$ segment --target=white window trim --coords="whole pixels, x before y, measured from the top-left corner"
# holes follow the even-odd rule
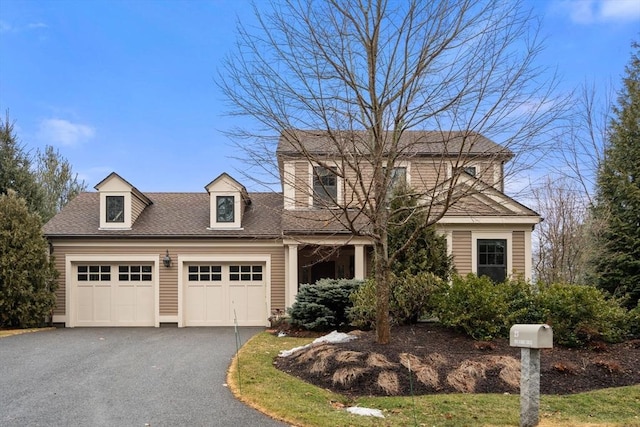
[[[289,161],[284,163],[283,170],[283,180],[282,184],[283,186],[284,208],[288,210],[295,209],[295,196],[296,192],[295,183],[295,162]]]
[[[308,177],[309,189],[308,206],[314,209],[314,167],[326,167],[322,165],[314,162],[310,162],[308,168]],[[343,178],[337,175],[336,176],[337,207],[344,205],[343,185],[344,187]],[[327,163],[327,166],[330,168],[334,167],[338,169],[338,163]]]
[[[477,250],[478,240],[487,239],[501,239],[506,240],[507,248],[506,247],[507,261],[507,265],[506,278],[511,278],[513,271],[513,233],[510,231],[472,231],[472,249],[471,253],[472,259],[472,272],[477,275],[478,273],[478,261],[477,259],[478,255]]]
[[[111,192],[103,191],[99,193],[100,195],[100,230],[130,230],[132,225],[132,216],[131,218],[132,206],[131,193],[125,191]],[[106,217],[106,212],[107,196],[124,196],[124,222],[107,222]]]
[[[216,191],[210,193],[210,225],[209,230],[242,230],[242,209],[243,201],[240,192],[231,191],[221,192],[214,192]],[[229,196],[234,197],[234,222],[217,222],[217,196]]]

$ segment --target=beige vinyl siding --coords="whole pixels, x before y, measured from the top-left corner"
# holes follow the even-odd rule
[[[355,168],[345,167],[345,174],[346,178],[343,182],[343,192],[345,205],[353,205],[358,203],[358,199],[364,200],[368,197],[372,197],[373,167],[363,161],[363,162],[358,165],[359,170],[353,170]],[[359,174],[362,179],[359,179],[358,174]],[[363,181],[364,186],[360,185]]]
[[[411,162],[410,183],[411,187],[419,191],[426,191],[430,190],[447,179],[447,164],[440,158],[433,158],[435,159],[414,160]]]
[[[178,252],[182,253],[175,248],[171,248],[169,251],[169,255],[172,260],[172,264],[170,268],[166,268],[162,263],[162,260],[166,254],[166,249],[165,251],[165,255],[160,255],[160,262],[159,295],[159,315],[163,316],[178,315],[178,309]]]
[[[512,236],[512,259],[513,265],[511,271],[517,274],[525,274],[525,235],[524,231],[513,231]]]
[[[145,208],[146,204],[141,200],[134,194],[132,194],[131,201],[132,211],[131,215],[131,219],[132,225],[135,221]]]
[[[64,315],[66,307],[65,292],[65,281],[66,277],[65,272],[65,259],[64,255],[59,252],[56,247],[53,254],[53,257],[55,268],[59,273],[57,281],[58,286],[55,292],[56,299],[56,303],[53,315]]]
[[[454,258],[454,263],[458,274],[465,275],[472,272],[472,235],[471,231],[452,231],[452,254]]]
[[[55,262],[56,268],[60,273],[56,295],[56,307],[54,311],[54,315],[62,315],[66,314],[65,299],[65,285],[66,281],[65,258],[67,254],[80,255],[105,255],[105,257],[116,255],[120,256],[128,254],[137,255],[149,255],[158,256],[161,264],[168,248],[172,262],[172,266],[167,268],[160,264],[159,269],[159,312],[160,316],[178,315],[178,259],[180,255],[218,255],[222,254],[226,256],[254,254],[271,256],[271,305],[273,309],[278,308],[284,309],[285,303],[284,254],[284,248],[276,242],[272,245],[251,246],[250,242],[222,242],[218,245],[203,245],[198,242],[196,246],[189,246],[189,243],[161,242],[147,245],[125,240],[119,241],[116,247],[111,240],[108,245],[102,246],[96,241],[79,244],[64,242],[59,243],[53,240]]]
[[[309,174],[309,162],[299,161],[295,163],[295,181],[294,185],[295,197],[295,208],[304,208],[309,206],[309,197],[311,193],[311,184]]]

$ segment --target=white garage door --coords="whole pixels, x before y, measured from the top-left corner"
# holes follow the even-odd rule
[[[191,264],[185,264],[183,278],[185,282],[183,286],[185,294],[185,326],[234,326],[236,318],[238,325],[244,326],[264,326],[267,318],[266,311],[266,275],[264,263],[211,263],[200,262]]]
[[[154,326],[154,281],[152,264],[128,263],[108,264],[92,263],[75,265],[73,283],[74,289],[72,302],[75,306],[75,326]]]

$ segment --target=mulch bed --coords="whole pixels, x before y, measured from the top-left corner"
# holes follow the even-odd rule
[[[520,349],[510,347],[507,339],[498,339],[488,342],[480,342],[434,323],[421,323],[416,325],[396,327],[391,330],[391,343],[387,345],[375,344],[375,331],[353,331],[358,339],[345,343],[316,345],[285,358],[277,357],[274,364],[277,368],[315,385],[349,396],[371,395],[375,396],[450,393],[519,393]],[[541,394],[570,394],[605,388],[640,384],[640,339],[618,344],[597,344],[588,349],[573,349],[556,346],[552,349],[541,349]]]

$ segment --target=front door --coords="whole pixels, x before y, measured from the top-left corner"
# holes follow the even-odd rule
[[[311,270],[311,283],[314,283],[321,279],[325,278],[334,279],[336,278],[336,265],[335,261],[324,261],[312,265]]]

